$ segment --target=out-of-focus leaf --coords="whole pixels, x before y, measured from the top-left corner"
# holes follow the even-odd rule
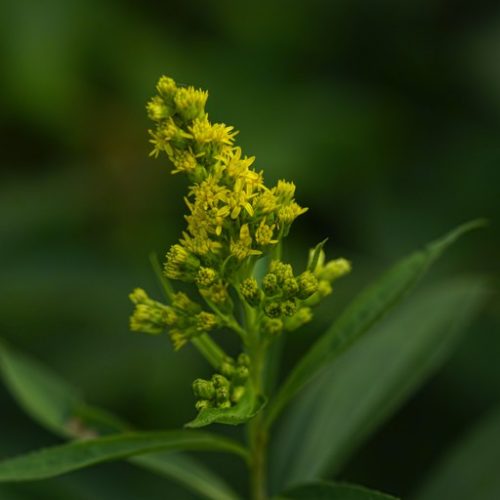
[[[186,424],[185,427],[190,428],[197,428],[206,426],[215,423],[219,423],[229,425],[238,425],[247,422],[261,410],[265,404],[265,399],[260,395],[256,397],[251,383],[247,382],[245,392],[239,401],[235,406],[228,408],[209,408],[201,410],[193,421]]]
[[[486,290],[480,280],[470,278],[450,281],[423,291],[411,299],[378,326],[372,334],[363,338],[325,371],[294,405],[281,429],[273,449],[274,479],[277,487],[314,479],[320,477],[332,468],[338,468],[370,433],[388,417],[440,364],[450,352],[476,312],[484,301]]]
[[[309,484],[300,485],[275,497],[274,500],[397,500],[396,497],[356,485],[331,483],[325,482],[314,482]]]
[[[444,458],[432,472],[415,497],[418,500],[441,500],[445,499],[462,500],[496,500],[500,498],[500,409],[497,409],[478,424],[455,446],[448,452]]]
[[[160,453],[134,457],[128,460],[129,462],[157,473],[174,479],[198,494],[202,497],[212,500],[238,500],[240,497],[230,489],[228,485],[218,476],[199,462],[184,454],[178,453]]]
[[[270,407],[267,418],[267,423],[271,424],[290,400],[303,386],[317,375],[326,366],[339,356],[404,297],[425,273],[437,258],[454,242],[463,234],[473,229],[483,226],[485,222],[481,220],[476,220],[462,225],[439,239],[427,245],[425,249],[414,253],[402,260],[392,268],[377,281],[358,295],[334,324],[310,349],[294,368],[286,380]]]
[[[101,409],[87,405],[75,389],[60,377],[37,361],[26,356],[0,342],[0,372],[5,383],[13,396],[24,410],[37,422],[58,435],[65,437],[78,437],[127,431],[130,427],[118,418]],[[129,462],[174,480],[210,500],[234,500],[238,497],[223,480],[193,458],[177,453],[164,452],[129,458]]]
[[[0,343],[0,370],[4,382],[24,411],[46,428],[60,435],[69,436],[70,434],[67,425],[81,400],[80,395],[61,378],[57,376],[34,360],[29,359]]]
[[[122,459],[151,452],[168,450],[179,451],[215,451],[233,453],[247,460],[247,451],[235,441],[213,434],[194,430],[182,431],[148,432],[141,432],[117,434],[95,439],[73,442],[33,452],[0,462],[0,482],[11,482],[47,479],[104,462]]]

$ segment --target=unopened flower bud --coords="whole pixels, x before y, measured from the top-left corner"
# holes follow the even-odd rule
[[[253,307],[257,306],[261,300],[261,292],[258,286],[257,281],[253,278],[248,278],[241,283],[240,287],[240,291],[245,300]]]
[[[212,407],[212,405],[210,401],[204,399],[200,399],[195,403],[195,407],[197,411],[201,411],[208,408]]]
[[[207,92],[201,90],[197,90],[193,87],[179,87],[174,97],[177,113],[186,121],[190,121],[202,115],[203,114],[208,94]]]
[[[238,365],[243,366],[249,367],[250,365],[250,357],[245,353],[240,353],[237,360]]]
[[[332,293],[332,287],[328,281],[326,280],[320,280],[318,285],[318,289],[317,291],[320,298],[324,298]]]
[[[283,323],[281,319],[277,318],[264,318],[262,322],[262,329],[263,333],[269,337],[276,337],[282,333],[283,327]]]
[[[176,351],[183,347],[188,341],[188,337],[181,330],[177,329],[173,329],[169,331],[169,337],[171,341],[175,351]]]
[[[279,289],[278,286],[278,281],[277,276],[273,273],[267,273],[264,277],[262,283],[263,288],[264,292],[267,296],[271,296],[276,295]]]
[[[157,86],[157,91],[163,96],[172,99],[177,91],[177,87],[175,82],[171,77],[162,76],[159,80]]]
[[[164,331],[167,325],[172,326],[177,320],[175,312],[171,307],[149,298],[144,290],[137,288],[129,295],[130,299],[135,305],[135,309],[130,319],[130,328],[134,331],[138,331],[151,334],[159,334]]]
[[[343,276],[351,271],[351,265],[349,261],[343,258],[338,258],[340,259],[331,260],[320,270],[319,274],[319,278],[327,280],[331,282]]]
[[[296,311],[297,308],[295,300],[287,300],[282,302],[281,307],[281,311],[284,316],[288,316],[289,317],[293,315]]]
[[[208,332],[214,329],[218,324],[218,318],[214,314],[204,311],[202,311],[196,315],[195,320],[195,326],[198,332]]]
[[[217,273],[214,269],[207,267],[200,267],[197,274],[195,281],[199,288],[207,288],[211,286],[215,281],[217,277]]]
[[[172,246],[167,254],[164,270],[166,276],[171,279],[177,279],[185,281],[190,281],[194,280],[198,272],[200,265],[200,260],[180,244],[176,244]]]
[[[280,201],[285,202],[289,202],[292,200],[295,193],[295,187],[294,183],[283,180],[279,180],[277,184],[273,189],[273,193],[278,197]]]
[[[245,382],[248,378],[249,374],[249,369],[245,366],[237,366],[233,374],[233,382],[236,384],[241,384]]]
[[[267,316],[271,318],[276,318],[280,317],[282,312],[281,309],[281,305],[279,302],[275,301],[271,301],[271,302],[266,303],[264,307],[264,311]]]
[[[294,278],[287,278],[284,282],[282,287],[283,293],[285,297],[292,297],[296,296],[299,290],[299,285],[296,279]]]
[[[303,300],[307,299],[309,297],[315,293],[318,289],[318,280],[311,271],[304,271],[298,278],[298,282],[299,290],[298,297]]]
[[[193,301],[183,292],[176,292],[173,297],[172,302],[172,306],[177,309],[186,313],[189,315],[194,315],[200,312],[201,308],[200,305]]]
[[[318,284],[318,288],[316,293],[309,297],[304,303],[308,306],[313,306],[318,304],[321,300],[327,296],[332,293],[332,287],[329,281],[325,280],[320,280]]]
[[[221,364],[219,368],[220,373],[224,376],[228,378],[230,378],[233,376],[235,369],[234,361],[230,358],[228,356]]]
[[[245,387],[243,386],[236,386],[235,388],[234,386],[231,396],[231,401],[235,403],[239,403],[237,402],[241,399],[245,392]]]
[[[230,385],[230,383],[228,379],[224,376],[220,374],[214,374],[211,379],[212,382],[215,388],[224,388],[229,389]]]
[[[159,121],[170,116],[170,111],[163,99],[158,96],[154,96],[148,103],[146,107],[148,114],[149,118],[155,121]]]
[[[215,391],[215,399],[219,405],[229,400],[230,396],[230,388],[228,387],[218,387]]]
[[[214,384],[210,381],[202,379],[197,379],[193,382],[192,386],[194,394],[197,398],[202,399],[211,400],[215,395],[215,389]]]
[[[199,290],[201,294],[209,300],[219,306],[227,304],[230,300],[226,285],[219,281],[215,283],[208,288]]]
[[[270,272],[275,274],[277,278],[278,284],[281,285],[288,279],[290,279],[294,277],[293,273],[293,269],[291,265],[282,262],[277,260],[273,260],[270,265]]]
[[[287,318],[284,325],[285,325],[286,330],[292,331],[297,329],[307,323],[311,321],[313,317],[312,310],[308,307],[302,307],[297,310],[295,314],[289,318]]]

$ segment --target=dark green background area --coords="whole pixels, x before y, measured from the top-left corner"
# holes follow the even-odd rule
[[[461,241],[429,277],[473,272],[490,277],[493,290],[499,273],[500,151],[500,8],[497,3],[432,0],[221,2],[182,1],[178,2],[75,0],[1,0],[0,5],[0,120],[1,131],[0,216],[0,336],[49,364],[83,389],[89,400],[122,415],[143,429],[177,428],[194,416],[190,382],[210,370],[190,347],[174,355],[166,337],[154,338],[128,332],[129,290],[138,285],[161,297],[147,258],[151,250],[162,255],[183,229],[185,178],[170,175],[167,159],[150,160],[145,105],[162,73],[209,90],[208,110],[212,119],[233,125],[241,132],[237,140],[247,154],[257,156],[256,169],[264,169],[268,185],[283,177],[296,183],[298,201],[311,209],[294,226],[285,254],[300,270],[308,248],[328,236],[327,251],[331,257],[345,256],[353,261],[353,274],[341,282],[310,328],[289,335],[288,364],[316,337],[351,296],[396,259],[460,223],[479,216],[490,218],[490,227]],[[494,294],[451,361],[353,458],[340,477],[403,496],[411,493],[441,452],[500,400],[500,311]],[[112,464],[43,483],[0,487],[0,498],[25,499],[194,498],[168,482],[123,464]],[[22,414],[4,388],[0,386],[0,458],[55,441]],[[245,481],[242,471],[218,456],[209,459],[236,485]]]

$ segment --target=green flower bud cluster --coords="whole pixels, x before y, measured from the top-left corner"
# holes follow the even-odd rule
[[[268,273],[264,275],[260,288],[255,278],[248,278],[240,284],[240,294],[251,307],[262,309],[263,316],[260,322],[260,327],[266,338],[272,338],[278,335],[284,330],[292,331],[297,329],[312,320],[313,314],[310,306],[316,305],[323,298],[330,294],[332,290],[331,283],[350,271],[350,263],[344,259],[333,260],[325,264],[324,253],[321,251],[314,271],[308,269],[296,276],[291,265],[275,259],[270,264]]]
[[[240,284],[240,293],[250,306],[256,307],[261,305],[266,318],[277,320],[284,317],[291,317],[295,315],[300,307],[300,302],[306,299],[315,293],[318,287],[318,281],[312,272],[306,271],[298,276],[295,276],[291,265],[275,259],[270,265],[268,273],[263,277],[261,289],[254,278],[248,278]],[[266,320],[263,324],[263,329],[273,337],[283,329],[283,324],[277,321],[271,322]]]
[[[200,379],[196,379],[193,383],[193,391],[197,401],[195,406],[198,411],[209,408],[229,408],[239,402],[245,391],[245,385],[249,376],[250,359],[245,353],[241,353],[236,361],[229,357],[224,360],[219,369],[220,372],[213,375],[210,380]]]
[[[169,329],[169,335],[175,350],[179,349],[192,338],[211,331],[220,326],[220,319],[214,314],[202,310],[201,306],[191,300],[184,292],[178,292],[173,296],[172,304],[168,306],[149,298],[144,290],[136,289],[130,295],[131,300],[136,306],[130,320],[130,326],[132,330],[152,334],[160,334]]]
[[[165,331],[166,327],[175,324],[178,318],[174,308],[168,306],[149,298],[144,289],[136,288],[129,296],[130,300],[135,304],[135,309],[130,319],[130,327],[132,331],[140,331],[151,334],[159,334]]]
[[[328,295],[332,293],[333,289],[332,284],[333,282],[347,274],[351,271],[351,265],[348,260],[341,258],[329,261],[325,263],[325,254],[323,250],[320,250],[316,265],[312,272],[317,279],[318,285],[316,293],[309,298],[306,303],[310,306],[315,305]],[[311,262],[314,250],[310,250],[309,262]]]

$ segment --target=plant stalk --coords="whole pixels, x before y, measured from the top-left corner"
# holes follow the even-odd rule
[[[267,433],[263,425],[261,416],[257,415],[250,424],[250,432],[251,436],[250,449],[250,468],[251,496],[252,500],[267,500],[267,440]]]
[[[263,414],[259,413],[249,422],[250,472],[251,500],[265,500],[268,498],[267,493],[267,452],[268,436],[266,428],[264,424]],[[263,386],[265,346],[260,342],[259,333],[254,331],[252,335],[254,342],[251,346],[250,352],[252,364],[251,376],[254,389],[256,395],[263,394]]]

